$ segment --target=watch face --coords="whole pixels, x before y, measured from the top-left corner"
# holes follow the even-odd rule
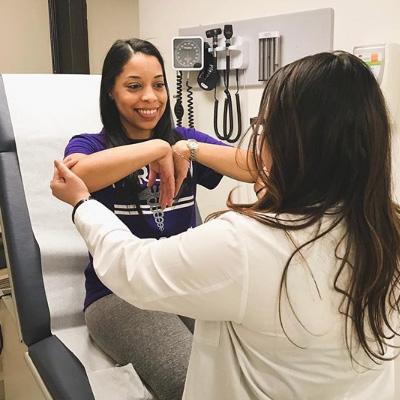
[[[202,69],[203,65],[203,39],[199,37],[195,37],[191,38],[173,38],[173,64],[174,69],[183,70],[197,70]]]
[[[188,139],[188,145],[189,149],[193,150],[197,149],[198,145],[198,142],[196,140],[192,139]]]

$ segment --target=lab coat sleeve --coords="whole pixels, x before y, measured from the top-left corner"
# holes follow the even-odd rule
[[[166,239],[138,239],[130,231],[111,211],[95,200],[91,200],[82,204],[77,210],[75,217],[76,226],[93,257],[94,268],[99,278],[110,290],[123,299],[139,308],[169,312],[204,320],[241,322],[246,308],[248,276],[247,253],[239,238],[238,230],[235,226],[234,212],[228,213],[224,216],[183,233]]]

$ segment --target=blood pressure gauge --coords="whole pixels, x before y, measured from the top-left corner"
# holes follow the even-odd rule
[[[173,68],[176,70],[186,71],[191,70],[199,70],[203,69],[203,61],[204,55],[203,38],[198,36],[183,36],[179,37],[174,37],[172,41],[173,46]]]

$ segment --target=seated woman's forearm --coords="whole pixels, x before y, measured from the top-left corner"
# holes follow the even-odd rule
[[[256,181],[257,177],[256,169],[251,167],[253,164],[252,157],[248,157],[249,154],[247,150],[234,147],[203,143],[199,143],[199,147],[196,158],[196,161],[228,177],[244,182],[253,183]],[[175,150],[188,159],[190,155],[190,152],[186,145],[186,141],[181,141],[176,144]]]
[[[70,169],[75,173],[85,182],[90,192],[94,192],[102,189],[118,181],[154,161],[165,156],[171,149],[168,143],[159,139],[155,139],[140,143],[121,146],[108,149],[88,155],[82,155],[76,154],[79,161]],[[74,157],[73,154],[65,158]]]

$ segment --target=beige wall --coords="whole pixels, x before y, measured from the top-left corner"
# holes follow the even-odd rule
[[[0,0],[0,73],[52,73],[51,49],[49,27],[48,0]]]
[[[106,53],[112,44],[117,39],[124,39],[139,36],[138,0],[87,0],[88,33],[90,70],[92,74],[97,74],[101,73],[102,64]]]
[[[52,64],[48,4],[48,0],[0,0],[0,73],[52,73]],[[91,73],[100,73],[104,56],[111,44],[117,39],[139,36],[138,0],[87,0],[88,35],[89,47],[89,59]]]

